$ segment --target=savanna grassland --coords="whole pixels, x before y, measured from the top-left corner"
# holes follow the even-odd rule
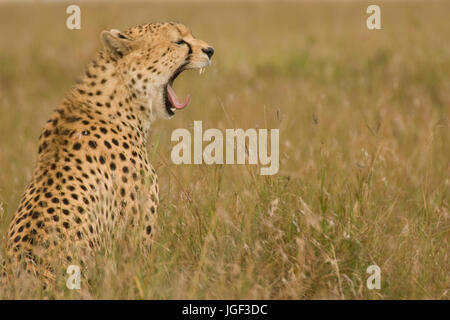
[[[213,45],[216,51],[212,64],[203,75],[190,71],[183,73],[174,84],[179,97],[191,93],[191,104],[169,121],[154,123],[148,148],[151,162],[159,174],[161,206],[159,210],[158,233],[150,255],[144,255],[135,250],[133,235],[128,235],[111,250],[100,250],[79,290],[67,290],[63,276],[49,289],[43,290],[33,282],[21,281],[0,287],[0,298],[89,298],[162,299],[183,298],[204,299],[450,299],[450,221],[449,210],[450,136],[449,125],[450,103],[450,2],[382,3],[382,31],[369,31],[366,27],[366,3],[327,3],[241,4],[237,3],[115,4],[82,4],[82,30],[70,31],[65,27],[66,5],[44,4],[1,4],[0,10],[0,245],[4,247],[7,228],[34,168],[40,131],[59,101],[82,73],[85,65],[100,47],[99,34],[103,29],[122,28],[153,21],[172,20],[186,23],[197,37]],[[280,128],[280,172],[272,176],[261,176],[256,165],[174,165],[171,160],[171,132],[177,128],[192,129],[194,120],[203,120],[203,128]],[[367,267],[374,263],[381,268],[381,290],[367,290]]]

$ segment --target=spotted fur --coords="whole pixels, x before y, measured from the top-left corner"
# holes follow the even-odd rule
[[[20,262],[30,273],[49,275],[52,271],[50,255],[57,254],[70,263],[75,254],[88,255],[102,244],[102,239],[113,239],[122,226],[139,236],[141,247],[148,248],[155,230],[155,221],[158,204],[158,177],[148,161],[146,146],[151,122],[157,118],[170,118],[173,114],[168,105],[166,87],[183,70],[208,66],[210,62],[212,48],[202,41],[194,38],[188,28],[178,23],[154,23],[134,27],[122,32],[117,30],[103,31],[101,37],[104,47],[87,67],[84,77],[64,98],[45,126],[39,139],[37,166],[10,226],[7,247],[8,255],[13,262]]]

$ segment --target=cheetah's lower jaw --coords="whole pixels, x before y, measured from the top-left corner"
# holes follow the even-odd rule
[[[173,89],[169,83],[167,86],[167,92],[169,100],[173,107],[174,107],[177,109],[181,109],[185,108],[188,104],[190,100],[190,95],[186,96],[185,101],[182,103],[179,102],[177,97]]]

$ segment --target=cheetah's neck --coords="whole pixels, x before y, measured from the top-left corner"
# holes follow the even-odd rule
[[[140,131],[146,140],[150,126],[154,119],[151,109],[151,101],[143,101],[130,92],[120,76],[116,71],[116,63],[115,59],[110,57],[105,51],[100,51],[86,69],[84,77],[81,80],[71,91],[67,97],[68,103],[70,110],[66,110],[73,114],[80,113],[86,113],[95,118],[100,118],[106,121],[122,122],[125,125],[131,126]]]

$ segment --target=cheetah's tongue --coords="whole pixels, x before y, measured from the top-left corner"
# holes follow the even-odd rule
[[[172,87],[168,83],[167,88],[168,97],[172,105],[177,109],[182,109],[187,106],[190,100],[190,96],[188,95],[183,103],[178,102],[178,98],[175,93]]]

